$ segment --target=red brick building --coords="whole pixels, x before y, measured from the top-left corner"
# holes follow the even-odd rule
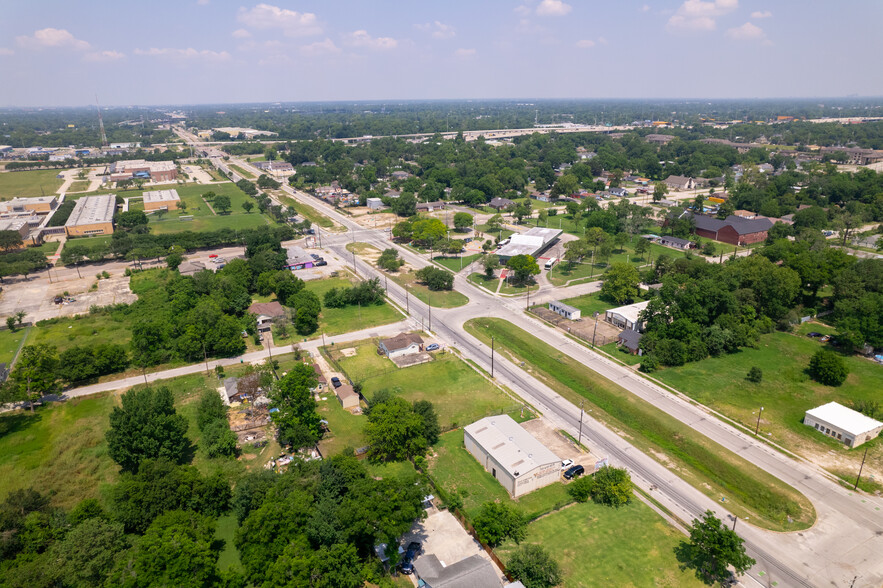
[[[695,227],[694,232],[701,237],[740,246],[763,241],[767,238],[768,232],[774,223],[766,218],[759,218],[748,219],[732,215],[723,220],[703,215],[692,215]]]

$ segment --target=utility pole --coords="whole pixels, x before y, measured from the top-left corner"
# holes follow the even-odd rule
[[[854,487],[854,492],[857,488],[857,484],[858,485],[865,461],[869,448],[869,446],[866,446],[866,450],[865,450],[860,468]]]
[[[599,314],[600,313],[596,312],[594,313],[595,323],[593,331],[592,346],[594,349],[595,345],[595,337],[597,329],[598,317]]]
[[[428,320],[428,329],[431,333],[431,294],[427,294],[428,305],[427,303],[429,313]]]
[[[584,400],[580,400],[580,421],[579,428],[578,443],[578,447],[581,446],[581,436],[583,421],[584,409],[583,411],[584,404]]]
[[[409,290],[406,286],[405,291],[406,289],[406,314],[410,315],[409,306]]]
[[[204,340],[203,340],[202,344],[204,355],[204,360],[206,368],[206,372],[208,376],[209,370],[207,360],[207,356],[205,344]]]
[[[492,380],[494,377],[494,357],[495,343],[495,339],[493,336],[491,337],[492,343],[491,365],[491,374]]]
[[[738,516],[734,515],[733,516],[733,524],[732,531],[735,531],[737,520],[738,522]]]
[[[356,266],[356,260],[355,251],[352,252],[353,260],[354,273],[358,276],[358,272]]]
[[[756,426],[755,435],[758,436],[760,418],[765,407],[761,406],[758,415]]]

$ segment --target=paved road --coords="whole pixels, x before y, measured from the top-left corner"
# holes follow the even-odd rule
[[[714,415],[652,384],[635,373],[576,344],[556,331],[520,312],[523,301],[495,298],[457,275],[454,287],[470,296],[470,304],[457,309],[430,309],[413,298],[409,305],[411,317],[431,327],[435,335],[489,371],[490,360],[487,348],[464,331],[461,325],[470,318],[494,315],[508,320],[655,405],[704,435],[802,491],[815,505],[819,520],[812,529],[799,533],[782,534],[763,531],[745,522],[737,526],[757,564],[749,574],[764,586],[846,586],[858,575],[855,586],[879,586],[883,581],[883,500],[848,493],[817,466],[785,455],[717,419]],[[654,497],[686,521],[709,509],[726,518],[730,513],[663,466],[598,423],[588,419],[589,426],[583,430],[599,455],[609,455],[613,463],[628,467],[637,483],[646,490],[655,485]],[[573,434],[577,434],[579,409],[514,365],[499,357],[494,365],[495,375],[524,399],[538,407],[549,418]],[[284,185],[286,192],[319,210],[353,232],[345,235],[323,234],[324,246],[346,261],[354,259],[344,245],[356,239],[383,248],[394,246],[384,234],[360,227],[350,219],[310,196]],[[415,268],[428,264],[425,258],[400,247],[400,253]],[[380,275],[372,266],[356,258],[354,267],[361,276],[370,277]],[[405,290],[390,282],[389,297],[404,308]]]

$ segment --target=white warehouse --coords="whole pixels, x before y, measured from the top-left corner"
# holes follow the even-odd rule
[[[514,498],[559,481],[561,459],[507,415],[499,415],[484,418],[469,425],[464,428],[464,442],[466,448],[488,472],[492,474]]]
[[[883,423],[875,420],[861,413],[834,402],[831,402],[805,412],[804,424],[812,427],[826,435],[841,441],[849,447],[856,447],[878,436],[883,430]]]

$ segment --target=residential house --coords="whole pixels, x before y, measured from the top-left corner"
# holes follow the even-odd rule
[[[412,176],[412,174],[406,171],[395,171],[390,174],[393,180],[406,180]]]
[[[258,396],[264,394],[260,386],[260,373],[253,373],[240,377],[229,377],[224,380],[224,386],[226,398],[228,403],[248,401],[254,401]]]
[[[342,383],[339,387],[335,388],[335,393],[342,407],[346,410],[351,410],[359,407],[360,403],[360,399],[359,395],[349,383]]]
[[[608,192],[614,197],[623,198],[628,197],[628,191],[624,188],[619,187],[609,188]]]
[[[625,348],[633,355],[642,355],[642,351],[640,348],[640,342],[642,337],[641,333],[633,329],[625,329],[617,336],[617,343]]]
[[[301,247],[299,246],[292,246],[287,248],[287,260],[285,266],[287,269],[296,270],[312,268],[314,265],[316,260]]]
[[[508,209],[510,206],[514,206],[515,202],[512,199],[495,197],[489,202],[488,206],[495,209],[499,211]]]
[[[416,204],[416,212],[431,212],[435,210],[443,210],[447,204],[443,201],[435,201],[433,202],[420,202]]]
[[[677,137],[673,135],[663,134],[649,134],[645,136],[645,139],[648,143],[652,143],[662,145],[666,145]]]
[[[202,262],[185,260],[178,267],[178,271],[180,275],[185,276],[192,276],[197,273],[206,269],[206,265]]]
[[[475,554],[458,562],[446,566],[433,554],[425,554],[416,558],[414,562],[414,569],[419,580],[424,588],[502,588],[502,583],[489,559],[487,559],[480,554]]]
[[[689,240],[681,238],[669,236],[663,236],[658,238],[658,243],[664,246],[685,250],[691,248],[694,244]]]
[[[381,210],[384,206],[383,202],[381,198],[367,198],[366,203],[367,207],[371,210]]]
[[[251,304],[248,309],[249,312],[256,315],[257,319],[258,331],[269,331],[273,322],[278,319],[286,316],[285,308],[277,301],[271,301],[273,302],[263,303],[256,302]]]
[[[312,366],[317,379],[317,383],[316,390],[321,392],[327,385],[327,381],[324,375],[318,365],[314,363]]]
[[[379,343],[379,351],[391,359],[397,357],[419,353],[423,350],[423,341],[421,337],[415,333],[402,333],[387,339],[382,339]]]
[[[671,190],[677,191],[690,190],[695,187],[694,179],[688,177],[676,175],[672,175],[664,180],[665,185]]]

